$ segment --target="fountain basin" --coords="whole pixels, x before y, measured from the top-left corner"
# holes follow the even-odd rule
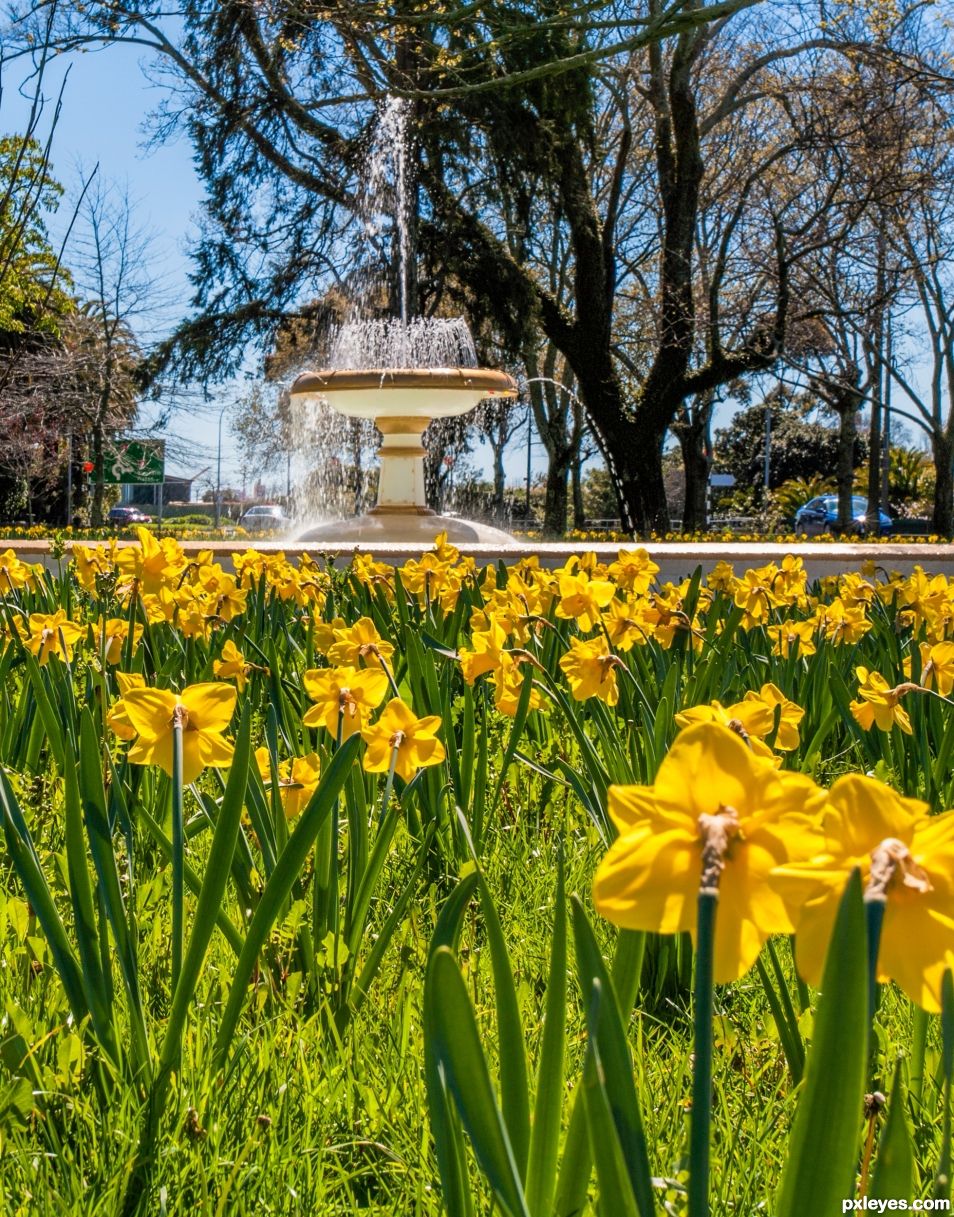
[[[493,369],[463,368],[427,368],[423,369],[383,369],[307,371],[298,376],[291,388],[292,396],[304,398],[324,398],[335,411],[349,417],[374,419],[398,416],[417,417],[427,421],[467,413],[488,397],[516,397],[517,383],[507,374]]]
[[[467,413],[488,397],[516,397],[518,388],[510,375],[491,369],[467,368],[424,368],[418,369],[313,370],[300,375],[291,387],[291,395],[304,401],[324,399],[336,412],[352,418],[373,419],[382,435],[378,501],[370,513],[352,520],[330,522],[308,531],[299,540],[317,543],[324,541],[366,543],[375,541],[424,542],[443,530],[451,541],[510,546],[515,542],[506,532],[452,516],[437,516],[426,504],[422,434],[431,421]]]

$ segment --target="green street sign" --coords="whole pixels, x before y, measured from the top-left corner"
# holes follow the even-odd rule
[[[164,441],[150,441],[129,440],[112,442],[103,457],[101,470],[93,470],[91,480],[109,484],[155,484],[164,482]]]

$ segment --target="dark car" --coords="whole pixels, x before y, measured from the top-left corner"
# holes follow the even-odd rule
[[[795,520],[796,532],[810,536],[835,532],[838,519],[838,496],[817,496],[796,511]],[[859,534],[872,533],[883,536],[891,533],[893,524],[891,518],[881,510],[869,514],[867,499],[854,495],[851,500],[852,508],[852,531]]]
[[[135,506],[117,506],[110,509],[107,518],[108,523],[116,525],[123,525],[143,523],[149,522],[151,518]]]

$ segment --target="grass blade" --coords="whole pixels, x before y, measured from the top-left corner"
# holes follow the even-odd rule
[[[851,877],[841,901],[824,968],[821,995],[815,1020],[812,1047],[806,1066],[805,1080],[793,1127],[776,1207],[777,1217],[794,1217],[840,1211],[843,1200],[853,1195],[863,1108],[868,1044],[868,993],[866,932],[860,875],[856,870]]]

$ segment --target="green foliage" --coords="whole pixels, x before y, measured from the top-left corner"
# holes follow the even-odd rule
[[[72,310],[72,301],[66,290],[70,284],[69,275],[58,264],[58,256],[50,243],[44,216],[58,207],[63,190],[50,174],[44,150],[36,141],[5,135],[0,140],[0,335],[23,335],[30,331],[57,336],[61,318]],[[12,340],[8,337],[0,340],[9,346]]]
[[[715,437],[716,469],[733,474],[740,488],[751,488],[757,506],[763,506],[763,500],[766,408],[771,412],[769,488],[773,490],[794,479],[807,480],[820,477],[837,467],[838,429],[811,421],[807,417],[817,403],[809,397],[794,397],[786,392],[775,391],[763,401],[737,412],[727,427],[717,430]],[[855,443],[854,466],[862,465],[867,457],[867,443],[859,436]]]

